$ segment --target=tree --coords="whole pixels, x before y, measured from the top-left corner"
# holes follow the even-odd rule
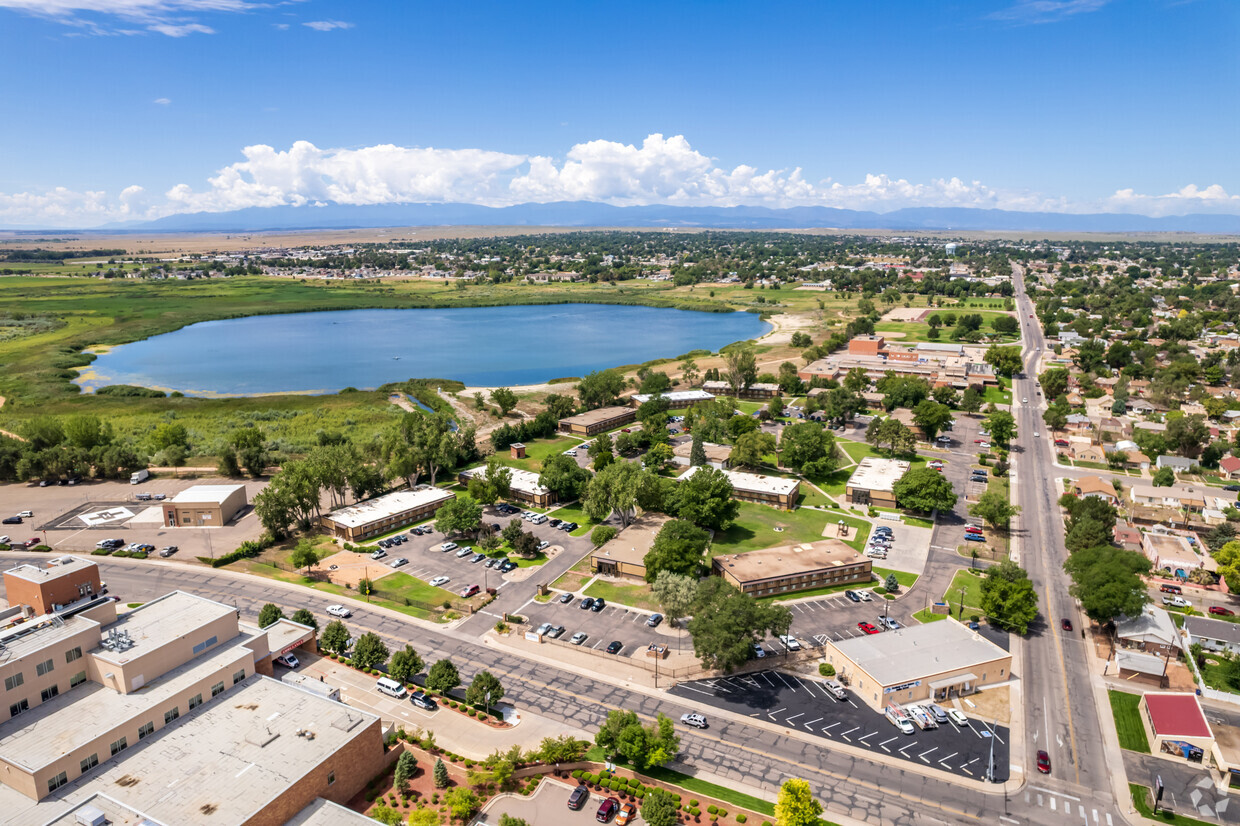
[[[681,377],[686,386],[693,387],[698,383],[701,377],[697,363],[691,358],[680,363]]]
[[[260,628],[266,628],[284,617],[282,609],[278,606],[272,603],[267,603],[260,609],[258,621]]]
[[[622,374],[617,371],[610,370],[594,371],[586,375],[578,384],[577,388],[578,396],[584,406],[588,409],[593,409],[610,404],[620,395],[624,388],[624,379]]]
[[[492,400],[499,408],[502,416],[506,417],[510,411],[514,409],[519,401],[516,395],[511,389],[502,386],[492,391],[490,395]]]
[[[908,469],[894,485],[893,491],[899,507],[921,512],[929,512],[935,510],[947,511],[953,508],[958,498],[949,480],[937,471],[928,467]]]
[[[1050,368],[1039,375],[1038,381],[1047,399],[1055,399],[1061,396],[1066,392],[1069,380],[1069,371],[1065,368]]]
[[[774,435],[756,430],[742,435],[737,439],[729,458],[731,464],[738,467],[759,468],[764,464],[765,457],[775,453],[776,447],[776,440]]]
[[[460,685],[460,678],[458,670],[450,660],[442,659],[435,662],[431,667],[426,677],[425,684],[427,688],[442,694],[446,693]]]
[[[1210,437],[1209,428],[1201,414],[1195,414],[1172,419],[1167,422],[1166,437],[1169,443],[1177,448],[1180,454],[1192,458],[1197,457],[1201,451],[1202,446],[1208,442]]]
[[[951,385],[938,385],[932,391],[932,396],[934,400],[950,408],[956,405],[959,400],[956,390]]]
[[[878,448],[885,444],[889,445],[889,452],[893,454],[900,453],[912,453],[915,449],[916,440],[910,429],[901,422],[893,418],[887,418],[875,417],[867,428],[866,441]]]
[[[408,822],[408,826],[440,826],[441,821],[439,813],[437,809],[426,806],[419,806],[409,815]]]
[[[820,397],[820,409],[824,415],[830,422],[838,424],[854,419],[857,415],[865,411],[867,407],[865,400],[859,393],[844,387],[831,388],[827,393]]]
[[[295,568],[305,568],[308,576],[310,569],[318,563],[319,559],[313,543],[307,539],[301,539],[290,555],[290,564]]]
[[[436,513],[435,529],[446,535],[463,534],[477,530],[481,522],[483,508],[481,504],[477,502],[468,494],[460,494],[456,497],[444,503]]]
[[[529,826],[528,822],[523,818],[512,816],[505,813],[501,814],[498,826]]]
[[[389,654],[389,650],[378,635],[372,632],[366,632],[358,638],[354,646],[352,658],[354,664],[358,667],[364,669],[376,668],[387,660]]]
[[[933,441],[948,423],[952,421],[952,413],[950,408],[943,404],[926,400],[919,403],[913,410],[913,419],[923,432],[926,441]]]
[[[482,670],[475,675],[466,692],[466,702],[472,705],[482,704],[489,715],[492,706],[504,697],[504,690],[500,680],[488,671]]]
[[[723,472],[709,465],[697,469],[692,476],[682,477],[676,488],[675,512],[677,516],[696,525],[717,530],[725,530],[732,524],[739,512],[739,503],[732,498],[733,486]]]
[[[644,369],[639,372],[640,383],[637,391],[644,395],[652,395],[661,394],[670,390],[672,386],[671,381],[667,374],[661,371]]]
[[[318,628],[318,622],[314,615],[309,609],[303,608],[299,608],[294,613],[290,619],[294,622],[308,626],[317,630]]]
[[[652,446],[647,452],[643,458],[643,463],[646,468],[656,472],[663,469],[672,462],[674,455],[672,448],[667,444],[663,443],[659,443]]]
[[[394,653],[388,667],[388,673],[392,678],[405,683],[412,682],[414,676],[423,670],[424,663],[421,657],[408,643],[404,648]]]
[[[1007,449],[1016,431],[1015,419],[1009,412],[996,410],[988,415],[985,421],[991,442],[1003,449]]]
[[[757,379],[757,370],[756,359],[753,349],[747,346],[737,346],[725,353],[726,371],[726,379],[732,390],[732,395],[739,396],[741,392],[748,389]]]
[[[605,544],[617,535],[618,531],[614,526],[606,525],[598,525],[591,531],[590,538],[593,547],[598,548]]]
[[[446,788],[449,784],[449,774],[446,767],[441,758],[437,758],[433,768],[433,783],[436,788]]]
[[[477,812],[481,805],[481,800],[473,789],[467,786],[459,786],[451,789],[443,795],[444,803],[451,817],[463,823],[467,822],[472,815]]]
[[[705,453],[703,440],[699,434],[695,432],[692,439],[689,460],[690,466],[700,466],[707,464],[707,458]]]
[[[799,471],[803,470],[806,466],[824,459],[831,459],[836,461],[834,435],[827,431],[819,424],[812,422],[803,422],[785,427],[781,436],[779,445],[781,462],[785,465]],[[830,473],[832,469],[826,469],[825,473]]]
[[[1160,468],[1153,474],[1152,483],[1154,487],[1164,486],[1169,487],[1174,485],[1175,481],[1175,474],[1173,469],[1169,466]]]
[[[981,409],[984,398],[982,391],[975,385],[969,385],[965,390],[961,398],[960,407],[963,411],[970,413],[976,413]]]
[[[1011,517],[1020,512],[1020,508],[1011,504],[1006,495],[998,490],[988,490],[979,497],[978,501],[970,506],[968,512],[997,528],[1007,529],[1010,524]]]
[[[604,433],[596,437],[589,445],[587,449],[588,455],[591,459],[596,473],[600,472],[614,461],[613,445],[611,437]]]
[[[679,806],[676,798],[672,793],[660,788],[655,787],[648,790],[642,799],[640,812],[642,817],[649,826],[675,826],[678,822],[678,814]]]
[[[545,409],[550,413],[553,418],[557,420],[571,416],[575,409],[575,405],[571,397],[555,394],[551,394],[544,399]]]
[[[1019,321],[1014,317],[1005,315],[992,318],[991,323],[992,329],[997,333],[1009,335],[1015,335],[1019,330]]]
[[[808,783],[804,779],[790,778],[782,784],[775,807],[775,826],[817,826],[821,814],[823,810],[821,805],[813,796]]]
[[[417,765],[416,755],[409,751],[402,751],[397,761],[394,777],[395,786],[401,795],[408,795],[408,783],[416,771]]]
[[[997,374],[1009,378],[1021,369],[1022,364],[1020,352],[1020,348],[1015,346],[1003,347],[993,344],[985,353],[984,360],[993,366]]]
[[[468,485],[468,491],[471,498],[481,505],[491,505],[510,494],[512,470],[501,464],[497,454],[488,457],[485,469],[482,473],[476,473],[469,478]]]
[[[786,606],[758,602],[752,597],[742,593],[718,577],[710,577],[700,583],[688,628],[693,638],[695,653],[704,668],[729,672],[747,661],[756,642],[771,633],[777,636],[786,633],[791,623],[791,612]]]
[[[1010,559],[989,568],[981,584],[981,608],[985,613],[989,624],[1025,635],[1030,624],[1036,618],[1038,609],[1038,598],[1035,588],[1024,569]]]
[[[695,575],[702,563],[702,556],[710,540],[709,533],[691,522],[681,519],[673,519],[663,525],[643,560],[646,570],[646,581],[653,583],[662,572],[684,575]]]
[[[651,586],[652,594],[662,608],[669,623],[674,624],[689,614],[697,597],[698,589],[697,579],[692,576],[676,574],[665,569],[657,575]]]
[[[660,712],[656,716],[656,723],[643,728],[637,715],[633,711],[612,710],[596,734],[595,743],[608,753],[622,756],[640,769],[644,769],[663,765],[673,759],[679,748],[679,738],[675,735],[672,721]]]
[[[1142,577],[1149,572],[1150,561],[1141,553],[1104,545],[1074,551],[1063,565],[1072,580],[1070,592],[1081,604],[1087,615],[1096,622],[1106,623],[1122,616],[1138,617],[1149,598]]]
[[[884,377],[876,382],[876,390],[884,395],[883,408],[889,411],[899,407],[912,408],[922,401],[930,396],[931,389],[929,383],[923,379],[915,377],[898,375],[889,371]]]
[[[344,623],[338,620],[332,620],[325,628],[319,639],[320,646],[326,650],[338,654],[344,654],[348,649],[350,635]]]
[[[593,521],[602,522],[614,513],[618,516],[622,527],[627,527],[635,515],[639,490],[655,476],[632,463],[620,461],[606,466],[591,479],[586,488],[583,502],[586,513]]]
[[[559,501],[569,501],[579,498],[591,478],[590,472],[579,466],[574,458],[558,453],[544,460],[538,483],[549,489]]]

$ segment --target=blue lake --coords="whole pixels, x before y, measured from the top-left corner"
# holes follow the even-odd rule
[[[99,356],[77,381],[85,390],[117,383],[180,391],[189,396],[228,396],[270,393],[331,393],[346,387],[365,389],[411,378],[452,378],[473,386],[535,384],[557,378],[582,376],[593,370],[675,356],[697,349],[715,351],[731,342],[760,337],[772,327],[752,313],[713,313],[631,306],[568,304],[477,308],[337,311],[259,316],[199,323],[142,341],[118,346]]]

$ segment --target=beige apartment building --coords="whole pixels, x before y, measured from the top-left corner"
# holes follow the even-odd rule
[[[800,479],[756,474],[724,469],[720,471],[733,486],[732,498],[739,500],[769,505],[784,510],[791,510],[796,504],[799,494]],[[687,480],[700,471],[702,466],[692,466],[676,480]]]
[[[419,490],[401,490],[357,503],[322,516],[320,520],[321,527],[330,535],[352,542],[358,542],[374,536],[385,534],[426,519],[434,515],[440,507],[455,498],[455,493],[435,487],[427,486]]]
[[[636,409],[631,407],[609,406],[589,411],[559,420],[558,429],[562,432],[566,432],[581,437],[591,437],[636,420]]]

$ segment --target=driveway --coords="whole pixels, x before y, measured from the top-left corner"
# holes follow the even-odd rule
[[[503,814],[523,819],[531,826],[587,826],[597,823],[595,817],[600,804],[606,799],[601,795],[593,792],[581,810],[573,811],[567,808],[567,799],[575,786],[549,777],[542,780],[534,793],[528,797],[511,794],[502,794],[491,799],[483,810],[471,823],[480,825],[496,826]]]

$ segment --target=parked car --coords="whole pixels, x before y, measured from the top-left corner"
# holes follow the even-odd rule
[[[1160,587],[1160,591],[1164,593],[1181,594],[1182,590],[1181,586],[1170,584],[1162,584]]]
[[[760,643],[753,643],[752,646],[753,654],[755,658],[765,658],[767,655],[766,651]]]
[[[1191,602],[1178,595],[1172,595],[1162,597],[1162,603],[1165,605],[1174,607],[1187,608],[1191,607]]]
[[[902,626],[895,620],[888,616],[878,617],[879,626],[883,626],[892,631],[900,629]]]
[[[623,647],[623,643],[619,640],[610,642],[606,648],[607,654],[618,654]]]
[[[564,626],[558,625],[559,626],[554,626],[548,631],[547,636],[557,640],[566,630]]]
[[[590,597],[586,597],[579,603],[579,607],[584,610],[591,609],[594,603],[594,599]]]
[[[379,548],[370,555],[371,560],[379,560],[387,556],[386,551],[381,548]]]
[[[876,626],[871,623],[864,621],[857,623],[857,628],[865,634],[870,635],[881,633],[881,630]]]
[[[587,786],[583,785],[579,785],[572,790],[567,802],[568,809],[576,811],[582,809],[585,803],[589,798],[589,791]]]
[[[575,596],[571,593],[566,592],[559,597],[559,602],[562,604],[567,604],[572,602]]]
[[[1235,492],[1240,491],[1240,485],[1226,485],[1222,487],[1222,490],[1230,492]]]
[[[10,537],[7,535],[2,535],[0,538],[0,544],[4,544],[6,545],[10,543]],[[96,546],[99,547],[101,546]]]
[[[411,695],[411,703],[416,706],[425,710],[432,711],[437,709],[437,705],[435,701],[424,693],[425,692],[417,691]]]
[[[500,566],[501,573],[507,573],[517,568],[518,564],[511,560],[504,560]]]
[[[335,604],[333,605],[329,605],[326,609],[326,613],[332,616],[340,618],[347,618],[352,616],[350,609],[342,605]]]
[[[1221,606],[1210,606],[1207,613],[1211,614],[1225,616],[1233,616],[1235,615],[1233,611]]]
[[[460,596],[464,598],[468,598],[480,592],[481,588],[476,584],[471,584],[460,591]]]
[[[288,668],[296,668],[300,665],[298,659],[291,652],[282,655],[276,658],[276,662]]]
[[[176,546],[168,546],[160,550],[159,555],[164,558],[170,557],[180,549]]]
[[[27,518],[33,518],[33,512],[29,510],[18,511],[17,515],[18,517]]]
[[[596,815],[596,821],[602,823],[607,823],[615,815],[619,808],[619,801],[615,798],[607,798],[601,803]]]
[[[986,541],[983,535],[975,533],[971,533],[965,532],[964,539],[968,541]]]
[[[590,607],[590,611],[597,613],[602,611],[606,606],[606,602],[604,598],[601,597],[595,598],[593,603]]]
[[[866,602],[872,602],[872,595],[870,591],[859,591],[857,593],[861,601]]]
[[[571,644],[580,646],[588,639],[588,635],[584,632],[576,632],[570,639]]]
[[[789,651],[799,651],[802,647],[799,641],[792,635],[785,634],[779,636],[779,640]]]
[[[39,545],[42,541],[37,537],[32,537],[24,543],[27,548],[32,548]]]
[[[408,564],[409,560],[407,558],[399,557],[390,562],[388,567],[394,568],[398,568]]]
[[[476,564],[481,562],[487,558],[484,553],[476,553],[470,560],[472,564]]]
[[[708,725],[706,718],[702,715],[698,713],[686,713],[680,718],[680,722],[685,725],[701,729],[706,729]]]
[[[960,710],[953,708],[948,708],[946,711],[949,719],[958,726],[968,726],[969,724],[968,719]]]
[[[964,529],[966,533],[980,534],[984,533],[983,532],[982,528],[977,526],[971,525],[966,525]]]
[[[7,517],[2,520],[2,524],[23,524],[23,518],[16,516]]]
[[[440,587],[449,582],[450,578],[447,576],[440,575],[431,579],[428,583],[431,587]]]
[[[464,558],[473,554],[473,550],[471,546],[466,546],[458,549],[456,553],[457,558]]]
[[[458,547],[456,543],[446,542],[440,545],[440,550],[443,552],[448,552],[454,550]]]
[[[624,803],[621,807],[616,820],[617,826],[626,826],[633,821],[637,813],[637,809],[635,805],[631,803]]]
[[[542,636],[548,633],[552,627],[552,624],[548,622],[543,622],[537,629],[535,633],[539,636]]]
[[[655,628],[663,621],[663,615],[657,613],[651,615],[646,622],[647,627]]]
[[[492,568],[502,563],[502,560],[496,557],[488,557],[484,563],[484,567],[488,568]]]
[[[847,598],[855,603],[860,603],[862,600],[858,593],[852,590],[847,590],[843,593]]]

